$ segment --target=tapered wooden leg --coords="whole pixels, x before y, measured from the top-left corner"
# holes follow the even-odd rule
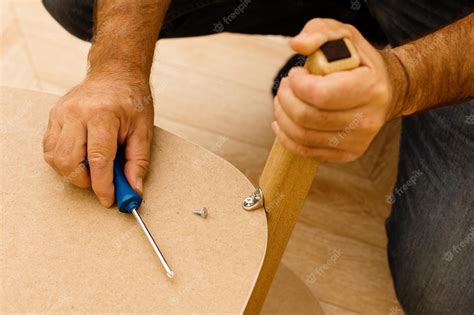
[[[278,267],[311,185],[319,164],[316,160],[308,159],[295,155],[284,148],[276,139],[261,176],[259,184],[263,192],[264,206],[267,212],[268,228],[268,236],[267,251],[261,271],[245,311],[246,314],[255,314],[259,313]],[[348,38],[338,40],[329,42],[323,45],[320,50],[309,56],[305,66],[312,74],[323,75],[338,71],[350,70],[359,67],[360,59],[356,49]]]
[[[259,184],[264,194],[264,204],[267,212],[268,228],[268,239],[266,255],[262,269],[244,314],[258,314],[260,311],[294,227],[302,208],[307,194],[311,186],[318,165],[317,161],[302,158],[291,153],[282,147],[280,143],[276,140],[273,146],[261,177]]]

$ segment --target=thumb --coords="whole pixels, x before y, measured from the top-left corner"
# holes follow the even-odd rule
[[[150,154],[151,138],[152,132],[148,132],[146,129],[142,131],[135,131],[127,140],[125,151],[126,162],[124,168],[124,172],[127,179],[132,188],[139,194],[143,194],[143,181],[148,170],[150,162]]]
[[[318,18],[308,21],[301,32],[290,40],[290,47],[298,53],[308,56],[312,54],[320,48],[324,44],[329,41],[336,40],[346,37],[352,39],[353,35],[351,27],[335,20],[329,19],[323,19]]]

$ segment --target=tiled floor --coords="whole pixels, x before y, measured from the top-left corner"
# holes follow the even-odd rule
[[[376,139],[367,153],[358,161],[345,165],[323,165],[319,171],[312,189],[283,259],[283,266],[265,307],[266,312],[272,312],[281,305],[290,305],[279,292],[291,283],[299,283],[309,294],[310,298],[319,300],[325,314],[402,314],[395,297],[388,268],[385,250],[386,238],[383,225],[391,206],[385,202],[395,178],[399,135],[399,121],[389,124]],[[152,77],[157,109],[154,123],[221,155],[234,164],[254,182],[258,179],[273,139],[270,124],[272,120],[270,88],[275,72],[291,53],[284,37],[245,36],[232,34],[220,34],[211,36],[174,40],[161,40],[158,45]],[[1,85],[19,87],[61,94],[82,80],[87,68],[86,58],[89,45],[71,36],[49,17],[38,0],[1,0],[0,44]]]

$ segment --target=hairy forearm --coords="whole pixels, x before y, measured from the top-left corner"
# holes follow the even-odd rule
[[[389,70],[395,90],[394,101],[396,103],[394,116],[407,115],[442,105],[464,100],[474,96],[474,59],[470,55],[474,50],[474,13],[446,27],[420,39],[390,50],[385,55]]]
[[[129,75],[148,80],[153,59],[154,50],[158,34],[170,0],[96,0],[94,12],[94,34],[93,43],[89,53],[89,75],[100,73],[120,73],[124,75]]]

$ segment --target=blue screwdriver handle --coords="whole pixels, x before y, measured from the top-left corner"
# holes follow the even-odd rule
[[[121,212],[127,213],[131,213],[133,209],[138,210],[141,204],[142,200],[141,196],[131,187],[126,178],[123,171],[123,159],[120,148],[117,152],[116,157],[114,161],[114,176],[113,180],[115,188],[115,197],[118,207]]]

